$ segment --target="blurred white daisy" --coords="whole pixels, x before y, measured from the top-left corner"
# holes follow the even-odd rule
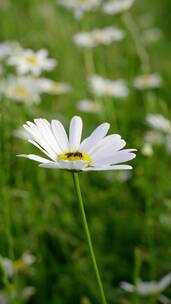
[[[35,119],[34,123],[28,121],[24,126],[25,129],[32,138],[28,141],[31,143],[44,153],[49,158],[45,158],[32,154],[26,155],[24,154],[19,156],[28,158],[33,160],[39,162],[41,167],[80,171],[123,170],[133,169],[130,165],[121,164],[135,158],[135,149],[127,149],[121,150],[126,144],[119,134],[114,134],[106,136],[110,126],[108,123],[104,123],[97,127],[90,135],[81,142],[83,122],[81,118],[75,115],[70,122],[69,133],[69,138],[62,124],[58,120],[54,120],[50,123],[45,119]]]
[[[63,6],[73,11],[75,17],[78,19],[82,18],[82,17],[86,12],[91,11],[95,9],[101,4],[102,0],[57,0],[57,4],[58,3]]]
[[[164,143],[165,138],[161,132],[154,130],[150,130],[152,131],[147,131],[145,134],[144,139],[145,143],[152,145],[159,145],[163,143]]]
[[[103,9],[104,13],[111,15],[113,15],[124,12],[127,10],[129,10],[133,4],[134,4],[135,0],[113,0],[108,2],[103,5]]]
[[[160,294],[171,284],[171,273],[168,273],[167,275],[163,277],[160,281],[156,282],[157,281],[144,282],[140,280],[141,281],[138,281],[136,285],[132,285],[132,284],[126,282],[122,282],[120,285],[121,288],[126,291],[130,293],[136,292],[137,293],[141,296],[145,296],[144,297],[152,295],[159,295],[159,299],[161,303],[171,303],[171,301],[164,296],[162,294],[160,298]]]
[[[153,155],[153,148],[152,144],[148,143],[145,142],[141,150],[141,152],[144,156],[148,156],[149,157]]]
[[[8,60],[8,64],[16,67],[18,73],[20,74],[24,74],[31,73],[36,76],[38,76],[44,71],[49,71],[53,69],[56,65],[57,63],[55,59],[49,59],[48,56],[48,52],[46,49],[42,49],[36,52],[30,49],[26,49],[16,55],[12,55]]]
[[[18,102],[22,102],[30,104],[35,103],[39,103],[40,101],[40,92],[36,86],[34,82],[33,78],[27,77],[10,77],[2,84],[1,89],[3,94],[7,97]]]
[[[86,47],[90,48],[95,47],[101,44],[105,45],[109,45],[113,42],[115,41],[119,41],[123,39],[125,35],[124,31],[116,27],[112,26],[111,27],[107,27],[102,29],[96,29],[90,32],[81,32],[74,35],[73,39],[76,45],[80,47]]]
[[[77,109],[80,111],[88,113],[97,113],[101,112],[102,108],[101,108],[100,104],[98,104],[91,100],[85,99],[84,100],[80,100],[77,104]]]
[[[18,42],[12,41],[3,41],[5,42],[0,42],[0,60],[6,59],[6,58],[20,50],[21,50],[21,48]]]
[[[26,266],[29,266],[35,263],[36,259],[34,255],[28,251],[27,251],[23,253],[21,259]]]
[[[160,87],[162,83],[162,79],[160,75],[155,73],[151,74],[146,74],[138,76],[134,79],[133,83],[134,87],[138,90],[144,90],[149,89],[158,88]]]
[[[154,43],[158,41],[162,36],[162,30],[160,28],[154,27],[153,28],[149,28],[144,30],[142,34],[143,36],[143,40],[147,43]]]
[[[148,114],[146,118],[146,121],[148,125],[154,129],[165,132],[166,133],[171,133],[171,121],[170,121],[166,118],[160,114]]]
[[[89,85],[90,89],[95,95],[100,96],[111,96],[119,98],[123,98],[128,96],[128,88],[126,83],[125,80],[120,79],[116,80],[112,80],[106,79],[100,76],[97,75],[93,75],[89,77]]]
[[[42,93],[46,93],[56,95],[67,93],[71,90],[71,86],[69,84],[61,83],[45,78],[39,78],[37,79],[36,80],[36,84],[39,89]]]
[[[1,266],[6,277],[11,278],[14,274],[14,266],[12,260],[8,259],[10,258],[4,257],[1,256],[0,259],[0,266]]]

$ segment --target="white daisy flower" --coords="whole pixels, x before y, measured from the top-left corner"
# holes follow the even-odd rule
[[[144,139],[145,143],[152,145],[158,145],[163,144],[165,140],[165,136],[163,136],[163,134],[157,130],[158,131],[154,130],[150,130],[152,131],[147,131],[145,134]]]
[[[78,19],[82,18],[83,14],[87,12],[95,9],[101,4],[102,0],[57,0],[57,4],[58,3],[63,6],[73,11],[75,17]]]
[[[40,92],[36,86],[34,82],[34,79],[29,77],[9,77],[6,82],[3,83],[1,87],[1,90],[4,95],[9,98],[16,101],[17,102],[23,102],[27,104],[38,103],[40,102]]]
[[[128,96],[128,88],[125,81],[121,79],[117,80],[112,80],[106,79],[100,76],[96,75],[93,75],[89,77],[89,85],[90,89],[95,95],[100,96],[111,96],[119,98],[123,98]]]
[[[104,13],[111,15],[113,15],[124,12],[125,11],[130,9],[133,4],[134,4],[135,0],[113,0],[108,2],[103,5],[103,9]]]
[[[45,78],[39,78],[37,79],[36,80],[36,84],[39,89],[42,93],[46,93],[56,95],[67,93],[71,90],[71,86],[69,84],[61,83]]]
[[[0,257],[0,263],[2,267],[6,277],[10,278],[14,275],[14,271],[15,272],[13,263],[9,258],[5,257]]]
[[[171,284],[171,273],[168,273],[167,275],[162,278],[159,282],[154,281],[148,282],[138,281],[136,285],[133,285],[129,283],[125,282],[123,282],[120,284],[121,288],[130,293],[136,292],[137,293],[141,296],[146,296],[159,294],[159,299],[161,303],[171,303],[170,300],[168,299],[166,300],[169,300],[169,302],[163,302],[162,298],[163,299],[166,299],[162,294],[160,298],[160,294]]]
[[[112,26],[111,27],[107,27],[102,29],[96,29],[90,32],[81,32],[74,35],[73,39],[76,45],[80,47],[86,47],[90,48],[95,47],[101,44],[105,45],[109,45],[113,42],[115,41],[119,41],[123,39],[125,35],[124,31],[116,27]]]
[[[18,42],[12,41],[5,41],[0,43],[0,60],[2,60],[6,59],[6,58],[20,50],[21,50],[21,48]]]
[[[151,74],[146,74],[138,76],[134,79],[133,83],[134,87],[138,90],[142,90],[158,88],[160,87],[162,83],[162,79],[160,75],[155,73]]]
[[[77,109],[80,111],[88,113],[97,113],[101,112],[102,108],[100,105],[101,104],[98,104],[90,100],[86,99],[82,100],[80,100],[77,104]]]
[[[148,114],[146,118],[146,121],[148,125],[154,129],[159,130],[157,131],[162,131],[166,133],[170,133],[171,131],[171,122],[163,116],[160,114]]]
[[[145,142],[141,150],[141,153],[145,156],[149,157],[153,155],[153,148],[152,144],[148,143]]]
[[[144,41],[147,43],[154,43],[158,41],[162,36],[162,34],[163,34],[161,29],[156,27],[152,27],[152,28],[145,29],[142,34],[143,36]]]
[[[81,142],[82,130],[83,125],[81,117],[74,116],[70,122],[69,133],[69,138],[62,124],[58,120],[54,120],[50,123],[45,119],[35,119],[34,123],[29,121],[24,125],[25,130],[27,131],[31,138],[29,141],[31,143],[44,153],[48,158],[44,158],[34,154],[24,155],[19,155],[19,156],[28,158],[33,160],[39,162],[41,167],[80,171],[122,170],[132,169],[132,166],[123,164],[123,163],[135,158],[135,149],[127,149],[121,150],[126,144],[119,134],[114,134],[106,136],[110,126],[108,123],[104,123],[99,126],[92,132],[90,136],[86,138]]]
[[[56,60],[47,58],[48,54],[48,52],[46,49],[42,49],[36,52],[30,49],[25,49],[27,50],[24,50],[20,53],[16,55],[12,56],[8,59],[8,65],[16,66],[18,74],[24,74],[31,73],[36,76],[40,75],[42,71],[49,71],[53,69],[56,65]]]

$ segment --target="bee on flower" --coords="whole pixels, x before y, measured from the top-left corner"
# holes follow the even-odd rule
[[[89,83],[89,87],[91,92],[100,97],[103,96],[109,96],[119,98],[124,98],[128,96],[128,88],[126,83],[124,79],[112,80],[106,79],[98,75],[93,75],[88,78]]]
[[[62,169],[74,171],[97,171],[120,170],[128,170],[133,168],[129,165],[125,165],[124,163],[135,158],[135,149],[122,149],[127,143],[117,134],[113,134],[106,136],[110,126],[108,123],[104,123],[99,126],[86,138],[81,142],[83,123],[81,118],[75,115],[71,120],[69,130],[69,138],[61,122],[57,120],[52,120],[50,124],[46,119],[36,119],[32,122],[28,121],[24,126],[25,129],[30,137],[28,141],[35,146],[46,155],[46,158],[33,154],[24,155],[26,154],[18,155],[38,162],[41,167],[57,169]]]
[[[138,90],[145,90],[159,88],[162,84],[162,79],[160,75],[156,73],[152,73],[154,74],[146,74],[138,76],[134,79],[133,83],[134,87]]]
[[[17,54],[11,55],[9,59],[8,60],[8,64],[12,66],[15,66],[18,74],[25,74],[30,73],[34,75],[34,76],[38,76],[44,71],[50,71],[55,67],[57,63],[55,59],[52,59],[48,58],[48,52],[46,49],[42,49],[36,52],[30,49],[25,49]]]
[[[82,18],[85,13],[90,11],[94,10],[99,7],[102,1],[103,0],[57,0],[57,4],[58,3],[63,6],[69,9],[73,12],[76,19],[78,19]]]
[[[126,11],[130,9],[133,4],[134,4],[135,0],[112,0],[108,2],[103,5],[103,11],[105,14],[114,15],[125,12]]]
[[[96,29],[90,32],[81,32],[74,35],[73,40],[75,44],[79,47],[92,48],[102,44],[103,45],[109,45],[113,42],[115,41],[119,41],[123,39],[125,35],[124,31],[116,27],[112,26],[111,27],[107,27],[102,29]]]

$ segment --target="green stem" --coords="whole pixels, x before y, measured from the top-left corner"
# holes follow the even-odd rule
[[[84,207],[81,191],[80,186],[79,180],[78,173],[74,172],[73,175],[74,184],[80,207],[82,218],[86,236],[89,249],[91,258],[93,265],[96,277],[96,278],[100,293],[102,302],[103,304],[107,304],[102,283],[99,272],[98,268],[94,251],[90,234],[87,221],[85,212]]]

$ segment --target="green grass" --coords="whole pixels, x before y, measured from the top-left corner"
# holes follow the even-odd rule
[[[73,34],[81,29],[83,25],[76,21],[68,11],[56,5],[55,1],[0,0],[0,40],[17,40],[23,47],[35,49],[48,48],[51,58],[56,58],[60,64],[55,70],[45,75],[58,81],[72,83],[73,89],[71,93],[57,97],[44,95],[41,104],[27,107],[1,97],[0,104],[0,198],[0,254],[13,260],[20,258],[23,252],[30,250],[37,260],[28,272],[18,273],[10,283],[20,296],[22,287],[30,285],[36,287],[36,293],[28,303],[37,304],[77,304],[99,303],[98,291],[87,249],[78,204],[74,194],[74,189],[71,173],[55,170],[46,170],[38,167],[36,163],[23,159],[16,158],[16,154],[31,153],[35,150],[31,145],[13,136],[13,131],[27,121],[39,116],[49,119],[60,118],[67,127],[72,116],[79,113],[84,120],[84,137],[103,120],[98,115],[81,113],[76,108],[76,102],[82,98],[89,97],[86,80],[87,74],[84,61],[84,52],[73,45],[72,40]],[[145,131],[149,128],[145,125],[145,117],[148,112],[160,113],[171,119],[170,102],[171,72],[170,49],[170,30],[168,22],[170,15],[170,1],[137,1],[131,12],[140,32],[145,25],[141,21],[143,16],[147,15],[151,17],[153,26],[162,28],[163,35],[159,41],[146,48],[150,58],[151,71],[156,71],[162,74],[164,81],[162,88],[150,93],[136,92],[131,84],[134,77],[142,71],[132,38],[128,32],[125,40],[107,48],[99,47],[93,51],[96,72],[109,78],[126,78],[130,87],[129,97],[124,100],[105,100],[104,118],[111,123],[111,132],[119,132],[127,142],[129,148],[133,147],[138,149],[136,160],[132,161],[133,168],[132,177],[128,181],[122,182],[117,179],[118,172],[103,173],[93,172],[80,175],[81,183],[87,215],[99,267],[101,271],[108,302],[112,304],[141,303],[159,303],[154,299],[144,299],[126,294],[118,287],[121,281],[133,282],[138,275],[146,281],[158,279],[170,271],[171,253],[171,189],[170,185],[171,175],[171,158],[163,146],[154,148],[154,154],[151,158],[145,157],[141,154]],[[86,29],[114,24],[124,27],[122,18],[104,16],[99,13],[86,15]],[[0,290],[5,289],[1,274],[0,279]],[[163,225],[160,219],[167,216],[168,222]],[[171,298],[171,287],[164,293]],[[9,303],[24,303],[19,298]],[[138,259],[141,259],[141,268],[137,270]]]

